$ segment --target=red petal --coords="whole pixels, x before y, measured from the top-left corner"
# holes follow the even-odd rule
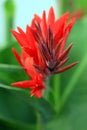
[[[54,24],[53,26],[53,30],[54,34],[57,34],[63,32],[64,26],[65,26],[67,21],[69,17],[69,12],[66,13],[59,18]]]
[[[36,14],[35,14],[31,24],[31,28],[34,29],[34,25],[35,21],[39,23],[41,22],[41,18]]]
[[[39,88],[45,88],[43,80],[41,75],[37,75],[35,79],[36,84],[39,84]]]
[[[42,94],[42,90],[40,89],[34,89],[30,92],[31,96],[34,96],[38,98],[41,98]]]
[[[17,27],[17,28],[20,33],[21,34],[25,36],[25,34],[23,30],[19,27]]]
[[[32,33],[31,26],[30,28],[27,24],[26,31],[26,37],[27,37],[29,44],[29,48],[30,46],[33,50],[34,49],[35,52],[36,47],[34,38]]]
[[[25,80],[27,81],[22,81],[13,83],[10,85],[15,86],[17,86],[21,88],[35,88],[36,86],[35,87],[36,83],[35,85],[34,81],[33,81]]]
[[[76,21],[76,19],[74,18],[72,19],[71,20],[68,25],[67,24],[66,31],[68,28],[69,32],[70,32],[72,28]]]
[[[59,53],[60,55],[63,51],[66,44],[69,33],[69,31],[68,29],[64,36],[62,43],[60,45],[59,49]]]
[[[19,42],[22,47],[21,39],[20,41],[19,35],[21,35],[17,32],[13,30],[11,30],[12,33],[18,42],[18,44]]]
[[[47,29],[46,17],[46,13],[47,12],[43,11],[42,19],[41,23],[41,27],[44,38],[46,37]]]
[[[55,19],[55,16],[54,11],[52,6],[49,11],[48,18],[48,27],[50,24],[50,28],[54,23]]]
[[[20,64],[23,68],[24,70],[28,75],[29,77],[30,75],[28,72],[28,67],[27,69],[25,63],[26,57],[27,57],[25,52],[22,50],[21,58],[18,54],[17,51],[13,48],[12,50],[16,58]]]
[[[29,57],[27,57],[25,61],[24,66],[26,69],[29,76],[30,76],[33,80],[35,76],[36,77],[38,74],[35,69],[33,65],[34,63],[33,58]]]
[[[59,34],[59,31],[55,36],[55,41],[54,42],[56,46],[59,42],[62,36],[62,30]]]
[[[23,46],[28,46],[28,41],[27,40],[24,32],[21,31],[23,30],[19,31],[22,33],[19,33],[13,30],[11,30],[12,33],[17,40],[20,45]],[[18,29],[19,29],[19,28],[18,27]]]
[[[23,64],[24,64],[27,57],[30,57],[25,51],[22,47],[21,58],[21,60]]]
[[[34,17],[35,21],[39,22],[40,23],[41,22],[41,18],[36,14],[34,14]]]
[[[21,65],[23,65],[21,61],[21,59],[19,55],[15,49],[13,48],[12,47],[12,52],[13,52],[16,58]]]
[[[35,57],[35,51],[31,50],[33,49],[29,47],[23,47],[24,50],[29,56],[34,57]]]

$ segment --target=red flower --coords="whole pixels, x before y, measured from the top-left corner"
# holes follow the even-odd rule
[[[76,62],[64,67],[62,67],[68,60],[68,54],[73,44],[72,43],[64,50],[68,36],[75,22],[75,18],[71,18],[73,19],[69,20],[69,12],[66,13],[62,16],[59,19],[55,20],[55,16],[53,8],[51,7],[49,11],[48,17],[46,20],[46,14],[44,10],[41,18],[37,15],[34,16],[31,26],[27,26],[26,31],[25,33],[21,28],[18,27],[18,32],[12,30],[12,33],[15,37],[19,43],[22,48],[22,53],[20,57],[14,48],[13,51],[17,59],[22,66],[25,70],[27,74],[31,77],[32,80],[23,82],[13,83],[12,85],[21,87],[26,88],[26,87],[29,88],[33,89],[31,92],[31,94],[37,97],[41,97],[42,94],[41,93],[43,88],[45,88],[44,83],[43,83],[45,79],[54,74],[63,72],[68,69],[76,65],[78,63]]]

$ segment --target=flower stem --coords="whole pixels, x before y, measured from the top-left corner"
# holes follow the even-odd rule
[[[40,130],[41,128],[40,120],[40,116],[37,112],[37,130]]]
[[[37,113],[37,130],[45,130],[44,127],[43,123],[42,122],[41,117],[39,113]]]
[[[50,83],[50,79],[49,78],[46,82],[47,87],[45,92],[45,96],[44,94],[45,97],[44,98],[47,100],[48,100],[49,96]]]
[[[12,40],[12,36],[10,32],[10,31],[13,27],[14,20],[15,8],[14,0],[6,0],[4,4],[5,17],[6,23],[6,41],[8,44],[10,40],[11,41]]]
[[[59,106],[60,100],[60,76],[59,75],[55,75],[53,80],[54,84],[54,100],[55,110],[57,111]]]

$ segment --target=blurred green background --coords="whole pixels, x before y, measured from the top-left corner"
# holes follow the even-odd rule
[[[87,13],[87,1],[85,0],[59,0],[42,0],[44,1],[38,0],[30,1],[26,0],[20,1],[22,0],[0,0],[0,57],[0,130],[87,130]],[[35,97],[30,98],[27,90],[20,89],[16,88],[10,86],[10,83],[22,80],[29,79],[23,70],[19,66],[17,62],[12,53],[11,48],[14,47],[20,52],[20,48],[17,43],[13,38],[10,32],[10,29],[19,26],[25,29],[28,23],[29,25],[34,13],[41,14],[44,9],[48,12],[50,6],[53,6],[56,12],[56,17],[65,12],[69,11],[72,13],[80,9],[84,12],[84,16],[77,21],[71,32],[67,42],[67,46],[71,42],[75,43],[70,53],[70,59],[68,64],[74,61],[79,61],[79,64],[73,68],[59,75],[54,76],[49,79],[47,83],[48,87],[45,91],[43,98],[39,99],[33,98]]]

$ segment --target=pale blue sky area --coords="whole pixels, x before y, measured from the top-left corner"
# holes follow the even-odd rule
[[[16,8],[15,19],[15,27],[13,28],[16,28],[16,26],[19,26],[23,28],[24,29],[25,29],[27,24],[30,24],[31,20],[32,19],[34,14],[36,13],[41,16],[43,10],[46,10],[47,14],[50,7],[51,6],[53,6],[55,10],[55,12],[58,12],[58,10],[56,6],[56,1],[58,0],[14,0],[16,4]],[[6,0],[0,0],[0,43],[4,43],[5,39],[5,24],[6,22],[4,18],[3,5],[5,1]]]

